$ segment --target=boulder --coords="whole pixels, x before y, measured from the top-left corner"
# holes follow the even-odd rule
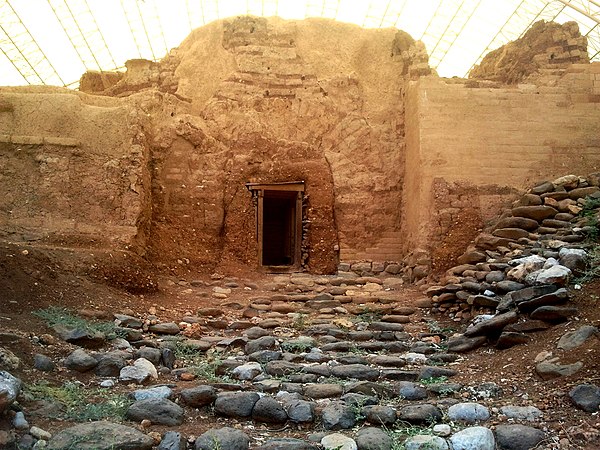
[[[8,372],[4,371],[0,371],[0,413],[5,412],[16,399],[20,393],[22,384],[20,380]]]
[[[248,436],[243,431],[228,427],[224,427],[219,429],[211,429],[197,438],[194,444],[194,450],[214,450],[218,448],[220,450],[248,450],[250,441]]]
[[[595,336],[600,337],[600,333],[597,327],[585,325],[574,331],[566,333],[560,338],[557,347],[562,350],[569,351],[579,347],[585,343],[590,337]]]
[[[545,219],[552,218],[559,212],[554,208],[549,206],[541,205],[536,206],[523,206],[517,207],[512,209],[512,213],[514,217],[521,217],[531,219],[541,223]]]
[[[543,441],[547,435],[541,430],[528,426],[517,424],[508,424],[506,425],[498,425],[495,431],[498,448],[504,450],[529,450],[537,447],[539,443]]]
[[[128,408],[126,415],[128,419],[139,422],[143,420],[148,420],[154,424],[174,426],[183,424],[184,411],[179,405],[165,398],[148,398],[148,399],[136,401]]]
[[[154,444],[154,440],[149,436],[131,427],[104,421],[98,421],[96,422],[86,423],[77,425],[64,429],[53,436],[48,443],[47,450],[70,450],[75,448],[79,450],[111,450],[115,449],[138,450],[150,450]]]
[[[573,388],[569,393],[570,398],[577,408],[590,413],[593,413],[598,411],[600,407],[600,387],[592,384],[582,384]]]
[[[494,436],[491,430],[485,427],[479,426],[462,429],[450,437],[453,450],[495,450],[496,446]]]

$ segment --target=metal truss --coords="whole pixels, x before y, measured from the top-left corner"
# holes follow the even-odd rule
[[[34,37],[24,23],[10,1],[0,1],[0,50],[10,62],[26,83],[31,84],[51,84],[65,86],[65,83],[43,51]]]
[[[401,0],[397,1],[389,0],[385,3],[370,2],[365,18],[363,22],[363,27],[373,27],[378,28],[391,27],[395,27],[400,19],[404,10],[409,2],[409,0]]]
[[[306,4],[306,8],[305,17],[322,17],[327,18],[336,19],[338,15],[340,4],[340,0],[309,0]]]
[[[246,0],[246,12],[248,15],[261,16],[265,17],[274,16],[278,15],[278,6],[279,4],[277,0]]]
[[[538,20],[577,21],[582,34],[587,37],[590,60],[600,60],[600,0],[503,0],[502,24],[482,23],[480,11],[485,11],[484,4],[491,5],[490,0],[382,0],[365,0],[358,3],[342,0],[236,0],[236,4],[215,0],[169,0],[169,6],[177,10],[184,29],[193,29],[230,14],[249,14],[259,16],[275,16],[285,12],[283,2],[298,2],[295,14],[307,17],[323,17],[335,19],[345,16],[341,8],[357,7],[355,22],[365,27],[379,28],[388,27],[409,28],[412,35],[425,41],[430,55],[430,65],[435,68],[443,64],[448,65],[466,48],[467,36],[479,27],[492,26],[494,31],[486,34],[488,42],[469,42],[469,71],[491,50],[519,37]],[[68,85],[63,78],[72,78],[61,64],[49,58],[53,53],[44,40],[37,21],[32,21],[18,0],[0,0],[0,58],[4,57],[27,84]],[[51,29],[61,30],[73,50],[72,61],[79,61],[85,70],[115,70],[123,65],[123,61],[117,61],[118,50],[109,46],[112,35],[102,28],[103,21],[99,20],[104,2],[100,0],[35,0],[48,7],[49,20],[56,20]],[[163,57],[176,42],[170,42],[165,35],[167,17],[161,17],[160,11],[166,12],[161,0],[114,0],[119,13],[124,14],[126,37],[133,45],[134,57],[156,60]],[[413,14],[423,12],[416,22]]]
[[[90,8],[87,0],[69,3],[65,0],[47,0],[50,7],[61,27],[86,70],[112,70],[118,67],[95,18]]]

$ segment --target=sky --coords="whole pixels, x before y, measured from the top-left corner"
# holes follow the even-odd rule
[[[112,70],[123,67],[126,60],[137,58],[157,60],[182,42],[192,29],[217,19],[248,13],[261,16],[277,15],[288,20],[322,16],[367,27],[398,27],[426,44],[432,66],[436,67],[441,76],[464,76],[482,54],[519,35],[547,2],[542,0],[401,0],[390,2],[383,0],[170,0],[0,0],[0,85],[47,84],[77,86],[77,81],[86,70]],[[508,21],[509,25],[501,35],[497,31]],[[562,13],[558,21],[563,22],[571,18]],[[522,8],[518,15],[512,14],[520,4]],[[15,65],[25,74],[26,79],[20,74]],[[18,43],[18,51],[10,42]],[[553,14],[552,7],[546,13]]]

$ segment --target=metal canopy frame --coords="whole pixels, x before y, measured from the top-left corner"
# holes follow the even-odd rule
[[[286,15],[283,0],[79,0],[0,0],[0,64],[0,72],[11,71],[21,79],[20,83],[74,86],[84,70],[110,71],[122,68],[126,59],[138,57],[156,61],[165,56],[171,48],[176,47],[191,30],[219,18],[239,14],[263,16]],[[375,28],[394,27],[405,30],[425,42],[430,58],[430,65],[441,71],[460,56],[465,60],[463,72],[452,74],[463,76],[491,50],[519,37],[537,20],[578,21],[582,35],[587,37],[590,60],[600,60],[600,0],[505,0],[495,22],[487,23],[481,11],[501,4],[495,0],[373,0],[362,2],[350,0],[294,0],[299,17],[324,17],[348,21],[348,11],[355,13],[350,20],[362,26]],[[47,30],[26,11],[35,2],[44,21],[56,20]],[[59,34],[65,51],[50,48],[49,33]],[[101,16],[108,4],[119,6],[114,21]],[[117,22],[122,25],[123,38],[119,41],[112,34]],[[174,19],[182,23],[176,33],[167,29]],[[486,36],[479,39],[469,38],[478,30]],[[59,60],[56,55],[61,52],[70,56]]]

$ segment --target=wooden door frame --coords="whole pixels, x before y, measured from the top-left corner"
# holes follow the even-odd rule
[[[256,200],[256,232],[258,247],[258,258],[259,268],[273,269],[275,271],[298,271],[301,266],[302,225],[302,211],[303,195],[305,188],[304,181],[293,181],[295,182],[272,183],[246,183],[246,186]],[[294,249],[294,254],[293,263],[288,266],[263,266],[263,245],[264,231],[263,227],[264,203],[264,191],[296,192],[295,206]]]

